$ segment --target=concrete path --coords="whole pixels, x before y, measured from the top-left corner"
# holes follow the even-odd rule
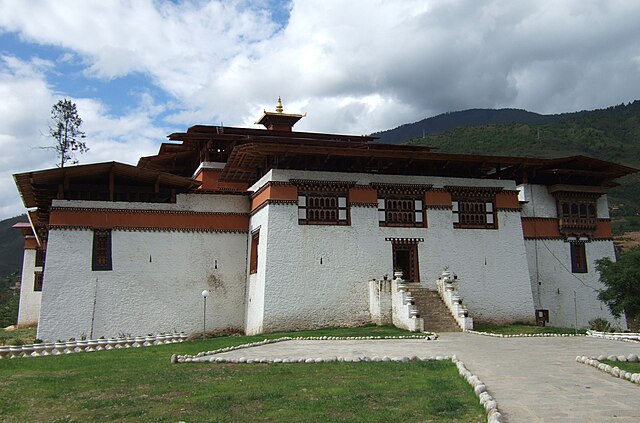
[[[627,355],[632,352],[640,355],[640,344],[584,337],[518,338],[496,338],[464,333],[442,333],[438,341],[408,340],[331,341],[290,341],[223,353],[219,356],[255,358],[289,358],[403,356],[457,355],[471,372],[475,374],[487,385],[489,393],[496,399],[500,411],[506,421],[511,423],[586,422],[640,422],[640,386],[625,380],[615,378],[590,366],[575,362],[576,355],[596,356],[602,354]]]

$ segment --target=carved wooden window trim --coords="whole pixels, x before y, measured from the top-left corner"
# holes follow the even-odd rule
[[[44,267],[46,259],[46,250],[43,248],[38,248],[37,250],[36,248],[35,265],[37,267]]]
[[[559,192],[555,194],[557,202],[559,231],[565,235],[579,235],[584,234],[588,235],[595,231],[597,227],[597,199],[600,194],[584,193]]]
[[[455,187],[454,187],[446,187],[451,194],[452,198],[452,209],[453,227],[459,229],[498,229],[498,223],[495,202],[495,194],[502,189],[498,188]]]
[[[585,242],[570,242],[570,249],[571,263],[572,273],[588,273],[586,253]]]
[[[112,245],[111,230],[100,230],[96,229],[93,233],[92,267],[92,271],[108,271],[112,270]]]
[[[377,190],[378,214],[379,226],[398,227],[426,227],[426,222],[425,205],[424,200],[425,192],[431,189],[433,185],[427,184],[404,184],[382,183],[371,183],[370,185]]]
[[[378,218],[380,226],[399,227],[424,227],[425,223],[424,202],[423,197],[417,196],[387,195],[382,194],[378,199]]]
[[[299,180],[293,179],[289,181],[298,187],[298,223],[301,225],[339,225],[346,226],[350,225],[350,209],[348,199],[348,194],[349,188],[356,184],[355,182],[337,181],[305,180]]]
[[[257,273],[258,267],[258,257],[259,237],[260,231],[258,230],[252,234],[251,240],[250,259],[250,274],[254,274]]]
[[[298,198],[298,220],[299,224],[308,225],[349,225],[349,216],[348,197],[346,192],[343,193],[309,192],[307,193],[299,193]]]
[[[41,271],[35,271],[34,274],[34,291],[37,292],[41,292],[43,287],[43,272]]]

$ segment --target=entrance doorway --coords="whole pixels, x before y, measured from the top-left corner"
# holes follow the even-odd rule
[[[393,255],[393,266],[394,270],[401,269],[404,275],[403,277],[406,281],[415,283],[420,282],[418,260],[418,247],[417,243],[396,243],[392,243]]]

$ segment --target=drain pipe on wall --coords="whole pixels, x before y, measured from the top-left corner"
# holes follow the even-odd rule
[[[96,308],[97,292],[98,282],[98,278],[96,278],[96,281],[94,291],[93,305],[91,323],[91,327],[89,339],[93,339],[94,325]]]
[[[575,324],[575,334],[577,334],[577,326],[578,322],[577,315],[577,294],[575,290],[574,291],[574,306]]]

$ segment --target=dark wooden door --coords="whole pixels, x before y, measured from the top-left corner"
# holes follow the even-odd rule
[[[418,259],[418,245],[415,243],[393,243],[393,264],[394,270],[400,268],[404,274],[403,279],[409,282],[420,282]]]

